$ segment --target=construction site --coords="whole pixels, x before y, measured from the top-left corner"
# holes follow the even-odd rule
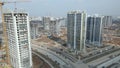
[[[85,53],[77,51],[78,50],[73,50],[67,47],[67,28],[66,26],[62,27],[60,21],[64,19],[63,18],[43,17],[43,20],[37,20],[37,22],[36,24],[36,20],[31,20],[29,21],[28,13],[23,11],[17,11],[17,6],[16,8],[17,3],[30,2],[30,1],[23,0],[21,1],[8,1],[4,2],[0,1],[1,22],[0,25],[0,68],[81,68],[112,68],[119,67],[120,65],[120,39],[119,32],[120,27],[118,25],[117,27],[119,28],[115,29],[112,29],[115,27],[113,26],[109,28],[104,28],[104,31],[102,35],[103,39],[102,44],[103,42],[103,45],[99,47],[100,46],[96,46],[89,44],[85,44]],[[15,4],[15,10],[10,12],[9,11],[5,12],[3,12],[4,10],[4,5],[8,4],[12,4],[10,3]],[[64,23],[66,22],[65,20]],[[32,36],[32,40],[31,38]]]
[[[120,46],[120,40],[119,33],[120,35],[119,29],[120,29],[119,25],[115,24],[109,28],[105,28],[104,30],[103,37],[103,44],[110,44],[114,46]]]

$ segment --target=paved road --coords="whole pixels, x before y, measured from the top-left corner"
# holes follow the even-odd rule
[[[62,51],[58,48],[50,47],[49,49],[52,51],[59,53],[61,55],[71,61],[75,63],[76,62],[78,61],[75,57],[71,55],[67,52],[66,51]]]
[[[53,61],[57,61],[58,63],[60,63],[60,66],[61,68],[88,68],[88,66],[79,60],[80,61],[80,64],[75,57],[69,54],[67,54],[68,53],[63,51],[61,52],[59,48],[58,49],[56,48],[54,49],[52,46],[51,48],[53,48],[53,50],[49,49],[50,48],[50,46],[47,46],[47,45],[41,46],[41,45],[39,46],[39,45],[34,45],[33,43],[32,46],[33,49],[36,49],[38,52],[42,53],[44,55],[48,56],[49,58],[51,58]],[[59,51],[61,54],[57,53]],[[72,58],[72,61],[71,61]],[[68,57],[70,57],[68,58]],[[53,50],[54,50],[54,51]],[[66,57],[66,58],[65,57]]]
[[[109,56],[114,55],[116,55],[120,53],[120,49],[119,51],[114,52],[104,56],[92,61],[86,64],[90,65],[88,64],[92,64],[96,65],[109,59],[110,59]],[[97,62],[97,63],[96,64],[96,62]]]
[[[114,52],[117,52],[120,48],[114,48],[114,49],[103,52],[99,54],[94,55],[90,57],[83,59],[83,62],[88,63],[92,61],[96,60],[100,58],[110,54]]]
[[[38,46],[32,46],[33,49],[37,49],[37,51],[47,56],[53,60],[53,61],[57,61],[59,64],[60,62],[61,68],[65,67],[65,68],[69,67],[67,68],[75,68],[74,65],[71,64],[69,60],[65,59],[63,59],[63,57],[58,54],[56,54],[56,53],[51,51],[48,49],[44,47],[45,48]]]

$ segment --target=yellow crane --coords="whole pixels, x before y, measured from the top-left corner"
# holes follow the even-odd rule
[[[8,3],[15,3],[15,11],[16,9],[16,3],[23,2],[29,2],[26,0],[22,1],[24,0],[20,1],[13,1],[9,2],[5,1],[7,2],[1,2],[0,0],[0,4],[1,18],[2,22],[3,36],[3,42],[4,40],[3,45],[0,45],[1,47],[0,46],[0,51],[6,52],[4,53],[6,54],[2,55],[2,60],[0,62],[0,67],[4,68],[2,66],[5,66],[3,65],[1,66],[1,63],[5,63],[9,66],[11,66],[9,54],[8,41],[7,33],[6,28],[6,23],[4,21],[3,6],[4,5]],[[6,68],[10,68],[12,67],[8,67]]]

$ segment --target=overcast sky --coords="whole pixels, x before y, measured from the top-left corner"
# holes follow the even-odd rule
[[[87,11],[85,12],[90,15],[96,14],[107,15],[120,16],[120,0],[31,0],[31,2],[19,3],[17,3],[17,7],[20,8],[22,8],[29,12],[30,16],[53,16],[58,17],[63,16],[65,17],[68,11],[75,10]],[[10,5],[6,5],[5,8],[13,7],[14,4],[8,4]]]

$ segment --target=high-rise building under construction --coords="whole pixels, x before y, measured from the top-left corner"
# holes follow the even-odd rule
[[[28,17],[28,13],[22,11],[18,11],[14,12],[12,11],[8,11],[4,13],[4,22],[6,23],[7,29],[8,43],[10,55],[11,64],[13,68],[32,68],[32,57],[31,53],[30,38],[29,21]]]

